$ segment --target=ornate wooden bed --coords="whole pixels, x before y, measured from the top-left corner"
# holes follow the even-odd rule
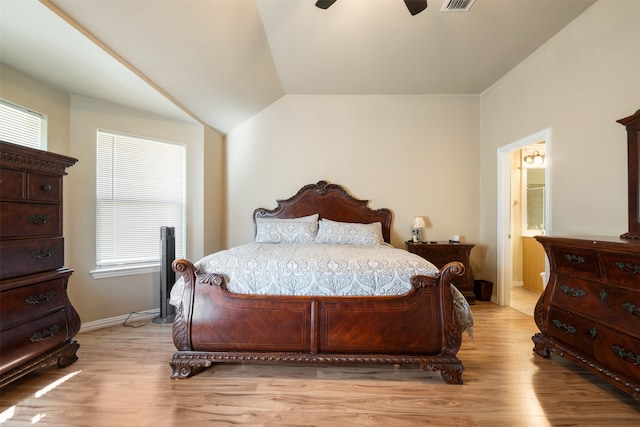
[[[358,364],[381,364],[418,365],[425,371],[440,371],[446,383],[461,384],[464,367],[456,355],[461,345],[462,326],[455,312],[450,286],[451,277],[463,274],[464,268],[459,262],[451,263],[441,269],[437,277],[415,276],[411,278],[412,291],[400,296],[333,297],[248,295],[231,293],[226,290],[223,276],[214,273],[200,274],[190,261],[180,259],[173,262],[173,270],[183,274],[184,287],[173,326],[173,339],[177,349],[170,362],[173,378],[186,378],[197,368],[207,368],[213,363]],[[342,186],[322,181],[302,187],[292,198],[279,200],[275,210],[257,209],[254,213],[254,221],[258,218],[295,218],[318,213],[320,217],[336,221],[362,223],[382,222],[384,240],[389,244],[392,213],[387,209],[370,210],[367,200],[354,199]]]

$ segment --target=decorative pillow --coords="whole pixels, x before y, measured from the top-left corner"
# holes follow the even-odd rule
[[[270,218],[256,218],[256,233],[255,242],[260,243],[313,243],[317,233],[318,225],[318,214],[314,214],[306,217],[288,219]]]
[[[382,224],[378,222],[367,224],[358,223],[338,222],[325,219],[320,220],[316,238],[316,243],[333,244],[362,245],[379,245],[384,242],[382,234]]]

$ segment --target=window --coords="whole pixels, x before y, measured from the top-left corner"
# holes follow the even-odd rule
[[[0,99],[0,140],[42,150],[46,150],[46,126],[47,122],[45,116],[28,109]]]
[[[97,268],[93,277],[101,277],[141,272],[145,267],[156,266],[160,261],[160,230],[162,226],[175,227],[176,257],[184,257],[185,203],[185,147],[179,144],[163,142],[105,131],[98,131],[97,142],[97,212],[96,260]]]

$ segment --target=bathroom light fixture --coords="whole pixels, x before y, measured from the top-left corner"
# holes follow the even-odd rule
[[[544,155],[541,155],[536,149],[533,154],[526,155],[523,159],[527,164],[537,166],[542,166],[544,162]]]

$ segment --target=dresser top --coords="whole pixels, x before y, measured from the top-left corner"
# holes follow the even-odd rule
[[[0,167],[5,168],[19,168],[23,170],[28,170],[36,172],[41,172],[62,175],[66,174],[66,169],[76,163],[77,159],[54,153],[22,146],[4,141],[0,141]]]
[[[446,241],[426,241],[414,242],[409,240],[409,241],[404,242],[408,245],[414,245],[419,246],[417,245],[432,246],[442,245],[461,246],[465,247],[468,246],[473,247],[476,245],[469,243],[458,242]]]
[[[600,236],[576,235],[574,236],[535,236],[536,240],[543,244],[548,243],[553,243],[573,246],[586,247],[591,247],[595,249],[606,249],[632,252],[640,254],[640,239],[625,239],[615,236]]]

